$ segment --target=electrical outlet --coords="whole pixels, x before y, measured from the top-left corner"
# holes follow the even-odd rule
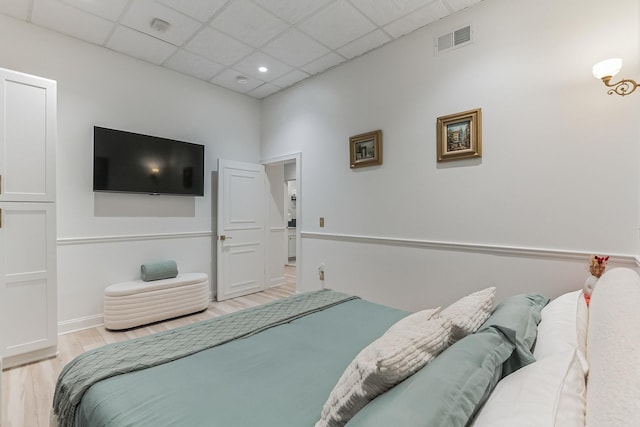
[[[322,229],[325,225],[325,219],[324,217],[320,217],[319,221],[319,225]]]
[[[320,281],[324,281],[325,275],[325,265],[323,261],[322,263],[320,263],[318,268],[319,278]]]

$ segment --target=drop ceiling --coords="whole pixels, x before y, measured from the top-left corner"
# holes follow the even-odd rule
[[[466,8],[483,0],[1,0],[0,8],[1,13],[212,83],[260,99],[376,48],[428,24]],[[261,66],[268,67],[266,72],[258,71]]]

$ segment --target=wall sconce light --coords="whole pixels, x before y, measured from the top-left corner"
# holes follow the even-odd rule
[[[621,96],[625,96],[635,91],[638,85],[634,80],[628,79],[623,79],[616,83],[611,83],[611,79],[620,71],[622,64],[622,60],[619,58],[613,58],[611,59],[604,60],[594,65],[592,70],[594,77],[601,79],[606,86],[612,88],[607,93],[610,95],[615,93]]]

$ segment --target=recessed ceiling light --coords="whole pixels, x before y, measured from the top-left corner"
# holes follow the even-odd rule
[[[259,68],[258,66],[258,71],[260,71],[262,73],[266,73],[268,70],[269,69],[265,66],[260,66]]]
[[[150,26],[155,30],[162,33],[168,30],[170,26],[170,23],[162,19],[158,18],[154,18],[151,22]]]
[[[242,85],[246,84],[248,82],[248,78],[239,75],[239,76],[236,77],[237,84],[238,83]]]

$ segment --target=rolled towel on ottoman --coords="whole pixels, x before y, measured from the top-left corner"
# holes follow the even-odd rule
[[[172,278],[176,277],[178,275],[178,271],[176,262],[172,260],[163,261],[154,263],[147,263],[141,265],[141,279],[144,281],[149,281]]]

